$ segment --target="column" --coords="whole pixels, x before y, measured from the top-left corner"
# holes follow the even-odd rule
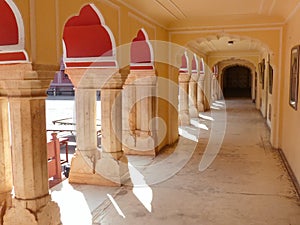
[[[135,133],[137,121],[136,120],[136,88],[134,83],[135,79],[134,73],[130,73],[127,78],[124,85],[123,84],[122,99],[122,139],[123,149],[126,155],[127,154],[133,154],[133,153],[135,149],[136,137]]]
[[[188,88],[190,76],[188,73],[179,73],[179,125],[181,126],[185,126],[190,124],[190,119],[188,105]]]
[[[11,202],[12,180],[12,175],[11,154],[9,134],[8,108],[8,102],[7,97],[0,97],[0,166],[0,204],[0,224],[3,224],[3,216],[7,208],[11,207]]]
[[[12,143],[13,173],[14,195],[12,207],[7,212],[4,217],[4,225],[17,224],[51,224],[56,225],[61,224],[60,219],[60,213],[57,204],[51,201],[51,196],[49,195],[48,184],[47,154],[46,135],[45,104],[45,97],[10,97],[9,101],[10,105],[10,112]]]
[[[124,86],[123,95],[123,112],[125,116],[123,116],[123,148],[126,154],[145,155],[150,155],[155,156],[157,152],[157,125],[151,122],[156,116],[156,77],[155,70],[132,70],[128,77]]]
[[[189,111],[190,117],[194,117],[192,118],[198,117],[197,102],[197,83],[198,77],[199,79],[198,73],[192,73],[189,83]]]
[[[76,151],[73,157],[71,162],[71,166],[69,176],[69,182],[71,183],[94,184],[98,184],[98,182],[102,182],[102,177],[95,173],[96,161],[100,159],[100,152],[97,147],[97,139],[96,116],[96,90],[92,88],[85,88],[77,87],[75,91],[76,118],[76,145],[77,143]]]
[[[69,74],[75,86],[76,106],[76,125],[77,145],[76,152],[72,159],[69,177],[69,183],[91,184],[103,186],[119,186],[129,179],[127,160],[122,151],[122,98],[121,94],[122,82],[121,76],[116,68],[112,69],[96,68],[86,70],[81,68],[68,68],[66,72]],[[101,148],[97,147],[96,107],[96,90],[101,89]]]
[[[2,80],[5,85],[9,103],[11,134],[12,165],[13,177],[14,195],[11,206],[5,213],[3,220],[3,225],[20,224],[24,224],[42,225],[46,224],[57,225],[61,224],[59,208],[57,204],[51,200],[51,196],[49,195],[48,178],[47,144],[46,135],[46,118],[45,107],[46,91],[51,79],[50,75],[54,77],[54,72],[38,73],[32,70],[30,64],[15,65],[3,66],[0,75],[4,80]]]
[[[205,75],[204,73],[200,73],[199,80],[198,78],[197,93],[197,108],[199,112],[203,112],[205,111],[204,102],[205,97],[204,94],[204,81]]]
[[[216,75],[213,74],[212,77],[212,100],[213,102],[217,100],[217,98],[216,91],[217,93],[216,86]]]
[[[102,145],[101,159],[97,165],[96,171],[116,185],[120,185],[125,183],[129,179],[128,164],[127,158],[124,154],[122,147],[122,87],[123,83],[119,72],[115,72],[110,79],[105,82],[101,89],[101,115],[102,137],[101,141]]]

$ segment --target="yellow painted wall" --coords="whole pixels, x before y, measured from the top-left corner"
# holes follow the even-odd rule
[[[163,28],[149,21],[137,12],[130,9],[115,0],[93,0],[89,1],[83,0],[72,0],[34,1],[14,0],[20,11],[23,18],[25,30],[25,48],[29,56],[31,63],[39,65],[49,65],[58,70],[62,54],[62,38],[64,26],[67,20],[71,17],[77,15],[82,7],[87,4],[92,3],[96,6],[103,16],[106,24],[111,30],[115,38],[117,49],[117,56],[119,50],[126,49],[130,46],[131,41],[135,38],[139,29],[144,28],[148,34],[150,40],[157,40],[168,41],[168,32]],[[158,101],[158,112],[160,117],[166,121],[167,126],[170,126],[169,121],[169,105],[164,101]],[[163,77],[168,78],[168,66],[163,64],[157,64],[157,75]],[[165,138],[161,144],[161,147],[169,143],[169,135],[174,136],[174,131],[176,136],[178,127],[175,128],[172,123],[170,131],[172,133],[167,133]],[[125,67],[129,62],[129,54],[127,53],[121,56],[125,56],[126,60],[121,63],[120,67]],[[168,92],[168,89],[165,88],[162,90]],[[172,110],[172,114],[176,113]]]
[[[283,50],[282,63],[283,69],[282,69],[281,92],[281,106],[280,104],[281,112],[280,136],[281,138],[280,145],[287,159],[299,182],[300,182],[300,137],[299,139],[300,131],[300,105],[298,102],[298,110],[296,111],[291,107],[289,105],[289,96],[290,60],[290,54],[291,48],[295,46],[300,44],[300,31],[299,29],[300,13],[299,9],[294,16],[290,19],[284,27],[283,38]]]

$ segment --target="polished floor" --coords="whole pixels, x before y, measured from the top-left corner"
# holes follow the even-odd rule
[[[199,118],[192,119],[190,126],[180,128],[181,137],[177,145],[170,147],[154,159],[147,157],[129,157],[129,168],[131,180],[128,184],[120,188],[111,188],[76,185],[70,185],[66,181],[52,189],[52,198],[60,204],[63,224],[124,225],[146,224],[177,225],[191,224],[204,225],[300,225],[300,203],[294,187],[277,150],[272,149],[269,143],[269,130],[259,111],[255,110],[255,105],[249,100],[244,99],[213,103],[212,112],[202,113]],[[72,207],[77,208],[72,214]]]

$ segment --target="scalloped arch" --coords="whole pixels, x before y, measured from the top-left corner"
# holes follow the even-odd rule
[[[198,73],[199,71],[199,61],[196,55],[196,54],[193,55],[192,64],[192,72],[194,73]]]
[[[189,60],[188,56],[187,51],[185,51],[181,58],[181,66],[179,71],[182,72],[188,72],[189,70],[188,65],[189,67]]]
[[[138,31],[137,35],[133,40],[131,44],[130,51],[130,65],[131,69],[153,69],[153,62],[154,58],[153,53],[153,49],[151,44],[149,41],[148,34],[143,28]]]
[[[17,7],[12,0],[0,0],[0,64],[15,63],[19,63],[28,62],[28,56],[24,48],[24,27],[22,17]]]
[[[116,46],[114,37],[110,29],[105,24],[103,16],[94,4],[89,4],[82,7],[78,15],[71,17],[65,24],[63,34],[63,47],[64,61],[67,67],[88,67],[92,66],[99,67],[117,67],[116,58]]]

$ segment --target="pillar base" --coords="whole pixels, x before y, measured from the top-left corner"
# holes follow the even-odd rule
[[[3,224],[3,218],[7,209],[11,207],[12,201],[12,199],[11,192],[8,192],[4,193],[0,193],[0,224]]]
[[[155,141],[153,137],[152,136],[144,135],[140,136],[129,134],[132,132],[128,131],[123,131],[122,137],[123,139],[123,150],[126,155],[131,155],[150,156],[156,156],[158,152],[158,148],[156,147],[155,146]]]
[[[179,121],[179,126],[186,126],[190,125],[190,117],[188,113],[184,112],[180,112],[179,115],[179,119],[178,123]]]
[[[202,103],[198,103],[197,106],[198,112],[204,112],[205,110],[204,104]]]
[[[129,178],[129,174],[127,162],[127,157],[123,156],[117,160],[113,156],[113,154],[106,153],[102,153],[101,158],[99,150],[96,155],[91,157],[86,154],[85,151],[76,150],[76,152],[72,159],[69,177],[69,183],[85,184],[89,184],[103,186],[120,186],[125,183]]]
[[[190,117],[193,118],[197,118],[198,116],[198,111],[195,105],[191,106],[190,105],[189,111]]]
[[[13,199],[11,208],[7,210],[4,216],[3,221],[3,225],[10,225],[14,224],[23,225],[61,225],[60,216],[60,210],[56,202],[51,201],[50,195],[46,196],[41,199],[33,200],[25,200]],[[48,201],[45,205],[37,209],[33,210],[29,206],[37,205],[42,201]]]

